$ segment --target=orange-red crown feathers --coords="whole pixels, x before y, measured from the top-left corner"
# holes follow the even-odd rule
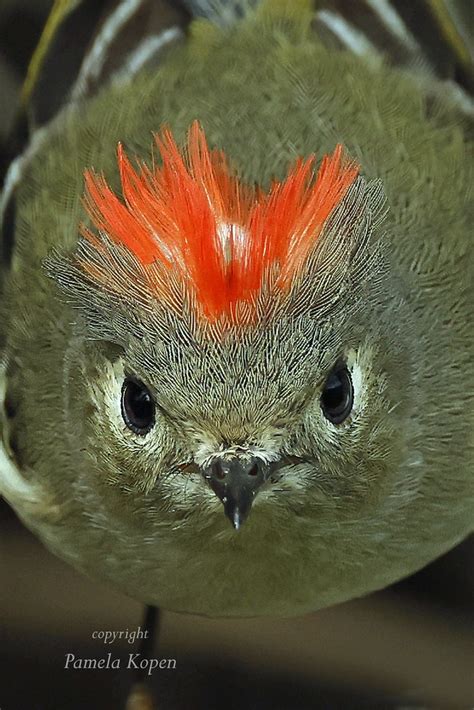
[[[95,227],[108,235],[110,239],[127,247],[144,266],[159,262],[176,272],[193,290],[204,317],[212,321],[222,314],[232,314],[236,301],[252,301],[261,288],[265,274],[272,265],[277,268],[277,288],[288,290],[293,277],[304,263],[329,215],[340,202],[358,174],[358,166],[343,157],[342,147],[338,145],[332,155],[325,156],[315,177],[314,172],[315,156],[296,160],[284,181],[274,181],[268,192],[244,184],[232,174],[223,151],[209,149],[201,125],[195,120],[188,132],[186,149],[181,152],[168,128],[155,137],[163,166],[150,168],[142,164],[138,173],[132,166],[120,143],[118,147],[118,163],[122,188],[123,202],[110,189],[104,177],[91,171],[85,172],[85,206]],[[95,243],[97,238],[84,226],[82,236]]]

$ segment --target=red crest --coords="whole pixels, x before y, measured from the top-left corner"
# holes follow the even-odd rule
[[[103,176],[90,171],[85,172],[85,205],[95,227],[107,234],[110,239],[127,247],[144,267],[159,261],[191,287],[204,317],[213,321],[222,314],[232,316],[236,301],[253,301],[261,288],[266,273],[272,266],[277,268],[276,287],[287,291],[294,277],[302,267],[330,214],[341,201],[358,174],[358,166],[344,157],[341,144],[337,146],[333,154],[324,157],[319,170],[315,174],[315,156],[296,160],[283,181],[274,181],[267,192],[242,183],[232,172],[223,151],[209,149],[204,132],[196,120],[189,129],[186,148],[181,152],[168,128],[155,137],[162,161],[162,166],[150,168],[142,163],[138,171],[132,166],[122,147],[118,144],[118,161],[122,190],[122,200],[113,192]],[[97,238],[84,226],[81,231],[85,238],[95,243]]]

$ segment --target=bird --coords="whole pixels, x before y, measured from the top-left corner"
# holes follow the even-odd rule
[[[0,493],[48,548],[82,572],[106,582],[139,601],[168,610],[218,617],[291,616],[308,613],[382,588],[415,571],[463,540],[473,529],[474,393],[472,186],[472,108],[467,90],[430,72],[413,37],[400,20],[406,65],[369,50],[345,19],[306,0],[240,2],[188,2],[189,25],[163,14],[161,32],[145,38],[119,67],[106,59],[124,42],[123,23],[141,3],[121,2],[101,24],[71,91],[57,100],[61,87],[52,81],[47,102],[44,77],[55,68],[42,48],[33,63],[26,88],[30,139],[7,173],[2,200],[4,212],[1,323],[1,422]],[[49,28],[69,22],[55,13]]]

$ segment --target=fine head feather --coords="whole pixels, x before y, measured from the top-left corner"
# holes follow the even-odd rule
[[[127,250],[136,262],[142,275],[157,265],[162,276],[154,280],[157,299],[171,303],[176,298],[173,284],[180,283],[190,292],[201,319],[211,322],[223,316],[234,322],[238,304],[246,303],[251,309],[269,274],[273,274],[273,289],[283,294],[290,290],[293,282],[308,260],[325,224],[358,176],[358,166],[343,156],[342,146],[338,145],[332,155],[326,155],[316,173],[314,155],[296,160],[283,181],[274,181],[266,192],[259,187],[243,184],[233,172],[223,151],[209,149],[204,132],[197,120],[190,127],[184,149],[180,150],[170,130],[166,128],[155,137],[162,165],[150,167],[142,163],[137,170],[133,167],[122,146],[118,145],[118,164],[121,183],[122,199],[115,194],[104,177],[91,170],[86,170],[84,203],[94,228],[82,226],[81,233],[90,246],[98,250],[103,248],[102,237]],[[83,256],[76,257],[81,269],[90,277],[98,278],[96,266]],[[124,281],[122,287],[125,292],[129,285]]]

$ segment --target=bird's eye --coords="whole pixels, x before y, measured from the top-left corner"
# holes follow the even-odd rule
[[[330,421],[335,424],[341,424],[349,415],[353,406],[353,386],[350,374],[346,366],[339,366],[330,373],[324,385],[321,395],[321,406],[324,416]]]
[[[153,426],[155,419],[155,405],[151,394],[147,387],[142,383],[133,379],[127,378],[124,382],[122,389],[121,405],[122,415],[127,427],[137,434],[142,435],[146,434]]]

